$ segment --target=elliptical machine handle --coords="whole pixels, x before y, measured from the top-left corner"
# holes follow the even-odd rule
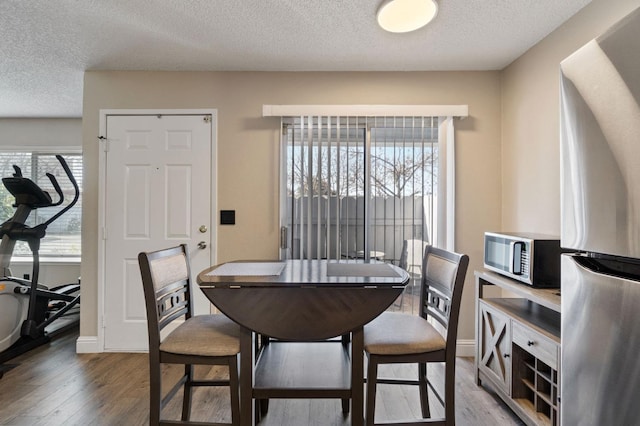
[[[13,165],[14,172],[13,177],[23,177],[21,169],[17,165]]]
[[[59,197],[59,200],[55,203],[51,204],[51,206],[57,206],[63,203],[64,199],[64,195],[59,185],[57,180],[54,175],[50,173],[46,173],[46,175],[49,179]]]
[[[44,223],[44,227],[48,226],[48,225],[54,221],[63,214],[69,210],[77,203],[80,193],[79,188],[77,182],[72,173],[65,159],[60,155],[56,155],[56,158],[59,162],[63,168],[68,178],[72,184],[74,188],[75,194],[73,199],[70,203]],[[53,205],[58,205],[62,203],[62,192],[54,176],[49,177],[56,190],[61,197],[61,201]]]

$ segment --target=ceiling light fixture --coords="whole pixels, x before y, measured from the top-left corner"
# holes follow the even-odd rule
[[[416,30],[426,25],[436,16],[438,8],[435,0],[385,0],[378,9],[377,18],[379,25],[386,31],[397,33],[402,33]]]

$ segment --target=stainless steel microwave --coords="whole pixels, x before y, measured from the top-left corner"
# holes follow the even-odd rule
[[[534,287],[560,288],[560,259],[561,251],[559,238],[545,235],[525,233],[502,233],[486,232],[484,238],[484,266],[488,269],[517,280]]]

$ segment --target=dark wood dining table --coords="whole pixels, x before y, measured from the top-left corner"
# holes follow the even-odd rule
[[[209,267],[198,274],[197,281],[207,298],[222,312],[241,326],[240,396],[241,414],[241,426],[253,426],[256,421],[255,400],[267,400],[271,398],[338,398],[343,400],[343,410],[347,411],[345,401],[351,401],[351,425],[358,426],[363,425],[364,383],[363,326],[388,308],[402,292],[409,279],[407,272],[388,263],[360,260],[286,260],[282,261],[251,261],[231,262]],[[256,335],[277,339],[278,344],[256,345]],[[350,335],[350,343],[343,339],[340,344],[329,344],[326,339]],[[336,365],[328,366],[334,360]]]

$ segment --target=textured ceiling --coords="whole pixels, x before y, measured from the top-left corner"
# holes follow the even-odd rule
[[[413,33],[403,34],[386,33],[377,26],[375,16],[379,0],[16,0],[0,0],[0,117],[81,117],[83,74],[84,70],[198,70],[335,71],[495,70],[503,68],[585,6],[591,0],[439,0],[439,14],[431,24]]]

